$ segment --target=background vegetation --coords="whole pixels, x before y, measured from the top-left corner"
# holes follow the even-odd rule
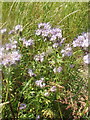
[[[52,26],[61,28],[63,31],[64,36],[69,40],[72,41],[72,39],[83,32],[83,31],[86,32],[88,28],[89,24],[88,14],[89,12],[88,3],[76,2],[75,3],[73,2],[65,3],[64,1],[63,3],[59,2],[54,3],[50,2],[42,2],[37,3],[33,2],[29,3],[21,2],[9,3],[9,2],[7,3],[3,3],[2,8],[2,17],[3,27],[7,27],[8,29],[12,29],[13,27],[14,26],[18,24],[22,24],[24,27],[23,35],[26,37],[34,36],[33,35],[34,31],[37,27],[37,24],[43,22],[49,22],[53,25]]]

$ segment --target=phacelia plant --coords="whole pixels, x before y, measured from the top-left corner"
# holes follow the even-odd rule
[[[90,64],[90,53],[88,52],[88,48],[90,45],[89,40],[90,32],[83,33],[72,41],[72,43],[67,43],[67,38],[66,40],[63,36],[61,28],[53,28],[48,21],[48,23],[39,23],[34,35],[28,39],[29,38],[22,37],[23,29],[22,25],[16,25],[13,30],[8,32],[6,28],[0,30],[3,37],[6,33],[10,36],[8,37],[9,43],[1,46],[0,51],[0,64],[2,73],[3,83],[2,102],[10,102],[4,106],[3,111],[3,119],[8,118],[15,120],[21,118],[29,118],[38,120],[40,119],[45,120],[53,119],[58,120],[63,119],[61,120],[72,119],[79,119],[83,117],[88,116],[88,105],[89,103],[87,98],[87,85],[85,81],[80,74],[80,68],[81,64],[86,64],[86,65]],[[83,93],[83,86],[86,91]]]

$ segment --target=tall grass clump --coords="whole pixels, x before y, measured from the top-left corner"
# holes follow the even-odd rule
[[[69,120],[78,119],[89,120],[89,115],[90,113],[88,108],[90,103],[88,99],[88,85],[87,87],[88,79],[88,65],[90,65],[90,53],[88,49],[90,46],[89,40],[90,38],[90,33],[88,30],[88,3],[55,3],[57,2],[51,3],[36,3],[13,2],[9,3],[3,3],[2,8],[2,12],[3,16],[2,19],[2,24],[0,32],[2,37],[2,44],[0,50],[0,64],[2,76],[2,102],[1,106],[2,110],[2,119],[14,120],[19,119],[23,119],[46,120]]]

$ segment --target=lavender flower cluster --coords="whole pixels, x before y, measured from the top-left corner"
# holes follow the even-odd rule
[[[34,40],[32,39],[27,40],[24,38],[20,38],[19,40],[23,42],[23,47],[24,45],[27,49],[28,46],[30,46],[34,45]]]
[[[52,47],[55,48],[56,48],[62,45],[65,39],[65,38],[62,37],[62,30],[58,28],[51,28],[53,27],[49,24],[51,23],[42,23],[38,24],[38,29],[36,31],[36,35],[41,35],[44,39],[44,41],[48,40],[53,42],[53,43]],[[90,32],[86,32],[88,33],[83,33],[74,40],[72,44],[73,44],[73,47],[80,47],[84,48],[84,49],[89,47],[90,45]],[[73,54],[72,47],[71,48],[70,44],[67,44],[64,49],[61,50],[62,55],[63,57],[67,56],[71,56]],[[89,64],[90,64],[90,62],[89,58],[90,54],[88,54],[83,57],[84,63]],[[37,61],[41,61],[41,63],[44,59],[44,56],[42,55],[36,55],[35,58]]]
[[[21,54],[19,54],[19,51],[14,50],[16,49],[12,50],[13,47],[14,49],[13,44],[11,47],[11,44],[6,44],[6,46],[0,48],[0,64],[5,66],[15,64],[17,60],[18,61],[19,61],[21,57]],[[10,49],[13,51],[8,51]]]
[[[73,41],[73,47],[81,47],[85,49],[89,47],[90,45],[90,32],[86,32],[88,33],[82,33],[82,35],[78,36],[78,38]],[[86,53],[88,54],[83,57],[84,63],[89,64],[90,64],[90,53]]]
[[[51,23],[42,23],[38,24],[38,29],[36,31],[36,35],[39,35],[37,36],[41,35],[44,39],[44,41],[48,40],[53,42],[53,47],[56,48],[59,46],[61,46],[65,39],[63,38],[62,37],[62,30],[58,28],[52,28],[50,24]]]
[[[16,64],[16,61],[19,61],[21,57],[21,53],[20,55],[19,51],[16,50],[17,46],[17,41],[16,40],[11,43],[6,44],[3,46],[1,46],[0,51],[0,64],[6,66],[14,64]]]
[[[34,60],[37,61],[43,62],[44,61],[45,53],[45,52],[42,53],[34,56]]]
[[[19,24],[15,26],[13,30],[9,31],[8,35],[9,33],[9,35],[12,34],[19,32],[22,32],[23,30],[23,29],[22,25],[19,25]],[[2,30],[1,28],[0,33],[3,34],[7,32],[7,29],[5,28],[3,29]]]
[[[17,41],[12,37],[13,38],[9,39],[9,43],[5,44],[6,45],[1,46],[0,51],[0,65],[7,66],[9,66],[13,64],[17,64],[15,63],[21,59],[21,54],[20,54],[18,49],[17,51]],[[17,25],[17,27],[16,25],[13,31],[15,32],[20,31],[22,31],[22,26],[21,25]],[[6,27],[5,29],[0,30],[1,34],[3,34],[7,32],[7,31]],[[10,30],[9,34],[13,33],[11,31]]]
[[[41,87],[41,88],[45,87],[46,83],[45,85],[44,78],[40,78],[42,79],[35,81],[36,86]]]
[[[70,44],[67,44],[64,49],[61,50],[62,55],[63,57],[66,56],[71,56],[73,54],[72,47],[71,49]]]
[[[86,32],[88,33],[82,33],[82,35],[78,36],[78,38],[73,41],[73,47],[81,47],[86,48],[90,46],[90,32]]]
[[[21,56],[18,51],[17,51],[13,50],[15,51],[10,52],[12,51],[8,52],[3,52],[1,57],[0,55],[1,60],[0,64],[5,65],[3,66],[8,66],[13,64],[17,64],[15,63],[20,60]]]

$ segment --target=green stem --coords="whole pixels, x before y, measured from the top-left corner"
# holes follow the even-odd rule
[[[10,94],[8,94],[8,99],[10,102],[9,101],[10,108],[12,115],[12,120],[15,120],[15,117],[12,105],[10,98]]]
[[[63,120],[63,117],[62,112],[58,101],[58,106],[61,119]]]
[[[6,103],[8,99],[9,89],[9,82],[10,81],[6,80],[6,96],[5,101]]]
[[[63,120],[63,116],[60,106],[60,105],[58,101],[58,107],[61,119]]]
[[[7,74],[8,72],[6,83],[6,89],[7,93],[6,91],[6,97],[5,102],[9,101],[10,110],[12,115],[12,120],[15,120],[15,117],[12,105],[10,95],[9,91],[10,93],[9,88],[9,80],[12,80],[10,79],[11,75],[10,76],[11,69],[9,69],[11,68],[7,69]]]

